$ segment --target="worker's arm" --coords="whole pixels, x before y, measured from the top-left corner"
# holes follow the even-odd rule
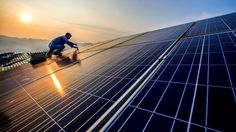
[[[63,37],[63,39],[67,45],[68,44],[70,47],[73,47],[78,44],[71,42],[65,37]]]

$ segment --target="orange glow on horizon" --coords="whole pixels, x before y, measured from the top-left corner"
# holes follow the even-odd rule
[[[112,39],[117,37],[124,36],[130,34],[130,32],[126,32],[127,22],[123,24],[117,21],[113,22],[109,22],[99,14],[94,14],[92,10],[82,5],[80,1],[69,2],[67,1],[59,1],[55,3],[51,1],[32,1],[6,0],[4,1],[0,1],[0,34],[5,36],[23,38],[42,39],[51,40],[58,36],[63,35],[67,32],[72,33],[72,39],[75,43],[82,42],[97,42]],[[121,27],[116,27],[117,24]],[[77,4],[71,4],[75,2]]]
[[[52,74],[50,75],[54,85],[55,85],[56,88],[59,93],[63,98],[65,94],[65,93],[63,88],[60,82],[54,73],[52,73],[53,72],[50,66],[47,66],[47,68],[49,72],[50,73]]]

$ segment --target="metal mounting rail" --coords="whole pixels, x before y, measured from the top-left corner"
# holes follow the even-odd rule
[[[191,23],[191,25],[178,37],[164,53],[155,61],[141,77],[124,93],[108,110],[86,131],[105,131],[106,129],[112,122],[120,113],[127,105],[133,98],[141,88],[152,76],[155,72],[165,60],[166,57],[171,54],[172,51],[174,50],[178,43],[185,35],[191,28],[195,23]]]

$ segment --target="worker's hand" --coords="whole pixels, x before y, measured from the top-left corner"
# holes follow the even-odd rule
[[[77,44],[73,44],[72,47],[75,48],[77,47]]]
[[[79,50],[76,43],[75,45],[74,43],[73,48],[77,48],[75,49]]]
[[[77,47],[73,47],[76,48],[77,51],[79,51],[79,48]]]

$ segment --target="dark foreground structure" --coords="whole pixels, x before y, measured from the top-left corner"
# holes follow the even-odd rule
[[[45,62],[36,66],[31,66],[28,62],[14,68],[0,73],[0,131],[95,131],[99,130],[106,131],[220,131],[236,131],[235,123],[236,101],[236,12],[222,16],[153,31],[120,38],[99,43],[82,48],[78,54],[72,49],[63,52],[63,57],[53,57]]]

